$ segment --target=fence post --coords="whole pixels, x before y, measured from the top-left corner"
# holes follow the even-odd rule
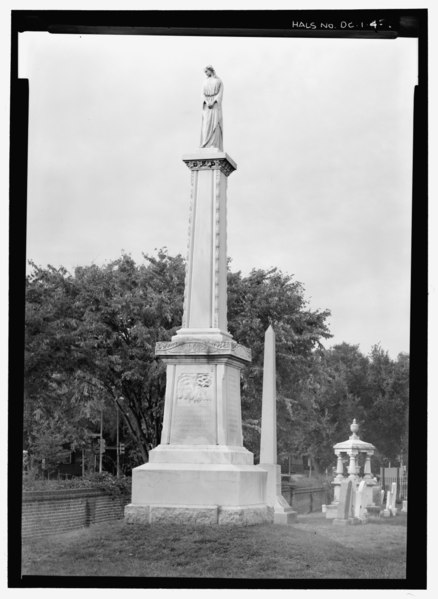
[[[397,467],[396,474],[396,483],[397,487],[396,500],[398,503],[400,500],[400,469],[401,468]]]

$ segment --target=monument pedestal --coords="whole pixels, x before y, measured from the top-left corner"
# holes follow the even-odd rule
[[[333,519],[337,518],[338,506],[339,502],[334,503],[326,505],[326,509],[325,514],[326,519]]]
[[[259,464],[259,468],[267,471],[267,487],[266,500],[267,504],[273,508],[273,520],[274,524],[290,524],[297,521],[297,513],[289,504],[281,494],[281,468],[278,464],[264,463]]]
[[[212,464],[201,464],[197,463],[183,464],[148,463],[133,470],[133,484],[132,503],[126,507],[125,514],[128,522],[145,522],[152,523],[156,521],[201,524],[226,524],[230,523],[251,524],[272,521],[272,514],[265,504],[264,497],[264,482],[258,470],[252,465]]]
[[[124,509],[127,522],[185,522],[193,524],[226,524],[230,523],[249,524],[273,521],[273,511],[266,505],[266,486],[267,472],[253,465],[253,454],[243,447],[240,402],[240,370],[250,358],[250,351],[233,341],[179,340],[175,338],[170,342],[157,344],[156,351],[167,364],[167,382],[161,444],[150,452],[148,463],[133,469],[132,502]]]
[[[233,343],[234,347],[218,347],[213,343],[197,342],[190,343],[190,351],[199,353],[186,356],[189,348],[185,342],[158,345],[157,349],[168,364],[165,409],[161,445],[150,452],[150,462],[133,469],[132,502],[124,511],[128,522],[185,522],[193,524],[253,524],[272,520],[273,516],[266,504],[265,493],[267,473],[254,466],[252,454],[242,446],[240,403],[240,369],[244,363],[243,354],[245,349]]]
[[[253,464],[253,454],[243,447],[240,390],[240,371],[251,359],[251,352],[233,340],[227,329],[226,190],[227,177],[237,167],[228,154],[214,149],[207,149],[186,157],[184,161],[191,170],[191,196],[183,320],[182,327],[170,342],[157,342],[155,353],[166,363],[166,387],[161,444],[150,452],[148,463],[134,469],[132,475],[132,502],[124,509],[127,522],[180,522],[192,524],[253,524],[273,521],[273,510],[266,504],[266,481],[268,474]]]

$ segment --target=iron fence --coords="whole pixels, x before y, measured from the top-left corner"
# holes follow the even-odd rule
[[[392,483],[396,483],[397,489],[396,501],[400,502],[408,499],[408,480],[407,473],[403,470],[398,468],[396,469],[392,468],[390,473],[384,471],[389,469],[382,468],[380,476],[380,482],[382,489],[386,492],[391,491]]]

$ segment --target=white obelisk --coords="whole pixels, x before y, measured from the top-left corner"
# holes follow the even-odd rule
[[[297,513],[289,505],[281,494],[281,467],[277,463],[277,450],[276,391],[276,368],[275,345],[275,334],[273,329],[270,325],[265,333],[263,385],[261,431],[260,456],[259,468],[268,471],[266,500],[267,504],[274,509],[274,524],[288,524],[296,521]]]

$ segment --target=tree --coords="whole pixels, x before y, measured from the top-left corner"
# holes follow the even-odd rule
[[[120,409],[130,432],[140,450],[143,461],[147,461],[149,450],[160,442],[161,425],[165,384],[165,370],[163,364],[154,356],[155,345],[158,340],[168,340],[181,323],[184,273],[184,265],[182,257],[171,258],[164,250],[160,250],[157,257],[145,256],[148,264],[137,267],[132,259],[127,255],[103,268],[92,267],[76,269],[75,276],[83,291],[83,317],[79,331],[81,344],[88,356],[86,372],[94,377]]]
[[[294,421],[298,424],[296,431],[298,445],[310,455],[316,470],[327,467],[334,463],[333,444],[346,440],[350,434],[349,426],[355,417],[360,425],[359,436],[376,446],[376,457],[374,461],[397,460],[399,455],[407,456],[408,407],[409,397],[409,357],[401,353],[395,363],[379,346],[375,346],[369,356],[363,355],[359,350],[358,346],[342,343],[328,350],[316,352],[313,370],[306,379],[300,393],[301,402]]]
[[[25,363],[25,448],[41,458],[48,453],[56,458],[66,440],[74,447],[85,448],[99,428],[102,405],[105,413],[104,426],[109,437],[113,438],[115,408],[119,409],[126,432],[132,440],[131,451],[136,462],[148,460],[149,450],[160,442],[165,389],[165,366],[155,355],[156,342],[170,340],[182,323],[184,280],[184,261],[181,256],[172,257],[163,249],[154,256],[144,256],[145,262],[138,266],[128,254],[101,267],[94,265],[76,268],[72,275],[63,268],[41,268],[33,264],[27,283]],[[377,345],[368,356],[362,355],[357,346],[344,343],[325,351],[323,341],[331,336],[327,324],[328,310],[310,310],[305,298],[303,285],[276,268],[268,270],[254,269],[248,276],[228,271],[228,314],[229,330],[235,340],[252,350],[252,363],[242,371],[241,383],[244,444],[259,458],[263,368],[264,334],[270,324],[276,333],[278,452],[280,460],[292,453],[308,454],[316,471],[326,469],[333,461],[333,444],[346,439],[351,421],[356,418],[361,425],[360,436],[375,444],[383,457],[393,460],[407,449],[407,428],[409,357],[403,354],[395,362]]]
[[[295,403],[294,415],[290,428],[294,437],[296,451],[308,454],[317,472],[336,464],[332,445],[347,439],[350,434],[349,427],[355,417],[360,425],[359,437],[376,446],[376,461],[388,460],[395,461],[399,455],[407,456],[409,385],[409,357],[401,353],[395,363],[379,346],[375,346],[368,357],[359,352],[359,346],[343,343],[326,350],[316,350],[313,354],[313,362],[309,362],[307,374],[295,389],[299,401]]]
[[[33,269],[27,280],[25,356],[25,387],[24,420],[25,446],[34,458],[40,461],[44,458],[47,467],[54,466],[65,449],[64,445],[70,443],[72,448],[84,446],[87,442],[86,423],[93,420],[93,410],[94,398],[79,394],[80,378],[77,373],[77,357],[72,349],[74,345],[78,316],[75,304],[77,294],[73,279],[63,267],[57,269],[51,266],[44,269],[32,264]]]
[[[157,257],[145,256],[147,264],[137,267],[132,259],[126,255],[102,267],[77,267],[72,277],[65,269],[42,269],[35,266],[27,284],[26,347],[25,373],[26,383],[26,408],[25,433],[35,429],[35,408],[43,406],[46,419],[59,412],[59,389],[53,389],[53,375],[61,376],[68,384],[72,396],[98,400],[99,410],[102,401],[118,406],[130,433],[139,449],[143,461],[147,461],[149,449],[159,443],[165,383],[165,372],[162,363],[154,357],[155,341],[169,339],[181,322],[184,272],[183,259],[179,256],[171,259],[164,250],[159,250]],[[83,427],[77,422],[77,434]]]
[[[267,271],[255,269],[246,277],[242,277],[241,272],[228,274],[228,308],[229,330],[236,340],[252,350],[252,363],[242,372],[242,410],[244,443],[258,458],[259,454],[264,342],[264,334],[269,325],[273,326],[276,335],[277,399],[278,442],[280,459],[298,447],[294,433],[301,389],[313,365],[315,349],[322,347],[322,340],[331,337],[326,321],[330,311],[311,311],[304,296],[303,284],[294,280],[292,276],[274,268]]]
[[[407,354],[400,354],[395,362],[388,355],[379,345],[375,345],[372,349],[370,356],[369,379],[370,392],[372,397],[367,414],[369,441],[374,444],[383,460],[394,462],[399,461],[401,455],[406,459],[407,455],[409,390],[409,358]]]
[[[181,256],[171,257],[162,249],[154,256],[145,256],[146,264],[138,265],[127,255],[104,266],[77,267],[72,275],[63,269],[33,267],[27,287],[26,344],[26,409],[25,430],[30,448],[41,430],[34,415],[41,413],[44,421],[65,422],[59,430],[77,444],[84,443],[83,430],[96,430],[102,404],[118,407],[142,460],[147,462],[149,450],[160,442],[165,386],[165,367],[154,355],[155,342],[169,340],[181,324],[184,283],[184,262]],[[325,322],[328,312],[309,311],[306,303],[302,285],[289,276],[274,269],[269,271],[253,270],[247,278],[238,273],[229,273],[229,330],[239,342],[252,348],[253,362],[242,376],[242,402],[245,442],[258,455],[260,422],[264,332],[270,323],[275,327],[278,351],[277,358],[282,426],[284,433],[279,435],[280,445],[289,446],[287,424],[291,422],[290,391],[306,373],[312,352],[329,333]]]

